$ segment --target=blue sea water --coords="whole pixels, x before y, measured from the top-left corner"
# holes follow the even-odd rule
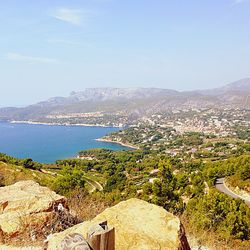
[[[43,163],[52,163],[59,159],[63,159],[76,156],[80,150],[95,148],[106,148],[114,150],[123,150],[127,148],[117,144],[97,141],[95,139],[102,137],[107,134],[119,130],[118,128],[91,127],[73,126],[58,126],[42,125],[20,124],[13,124],[0,122],[0,152],[19,158],[31,158],[35,161]]]

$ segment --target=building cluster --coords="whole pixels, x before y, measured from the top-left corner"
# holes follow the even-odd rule
[[[208,134],[212,134],[216,136],[221,136],[223,137],[235,134],[235,129],[242,127],[250,127],[250,115],[249,110],[244,110],[236,109],[232,110],[228,109],[221,110],[209,109],[206,110],[202,109],[192,109],[190,110],[174,110],[170,112],[161,114],[155,114],[148,117],[144,116],[141,120],[141,124],[148,124],[152,126],[166,127],[170,127],[174,129],[177,133],[183,134],[187,132],[198,132]]]

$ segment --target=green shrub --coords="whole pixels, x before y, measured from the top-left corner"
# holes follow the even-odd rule
[[[77,188],[84,188],[85,184],[84,171],[76,167],[65,166],[61,171],[59,176],[55,179],[54,184],[54,190],[59,193],[64,194],[66,194],[71,191]]]

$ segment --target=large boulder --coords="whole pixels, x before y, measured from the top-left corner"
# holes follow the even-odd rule
[[[62,232],[52,235],[49,241],[48,249],[53,250],[60,249],[60,244],[65,237],[73,233],[82,234],[86,239],[88,230],[93,226],[103,221],[107,220],[110,227],[115,227],[115,249],[120,250],[126,249],[141,250],[163,249],[166,250],[188,250],[190,249],[186,238],[184,229],[180,222],[179,218],[168,212],[161,207],[154,205],[138,199],[133,198],[122,202],[115,206],[107,209],[90,221],[86,221]]]
[[[57,207],[61,203],[64,207],[66,203],[65,197],[59,195],[52,191],[48,188],[40,186],[39,184],[33,181],[29,180],[30,181],[21,181],[9,186],[3,187],[0,188],[0,234],[14,235],[24,230],[26,226],[32,224],[38,227],[45,223],[47,219],[50,215]]]

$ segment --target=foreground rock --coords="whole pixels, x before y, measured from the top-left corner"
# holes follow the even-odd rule
[[[44,248],[42,247],[34,247],[30,246],[26,247],[19,247],[4,245],[0,245],[0,249],[3,250],[44,250]]]
[[[20,181],[13,185],[0,188],[0,234],[7,234],[11,236],[15,235],[23,231],[32,225],[40,228],[46,221],[49,217],[52,212],[56,209],[59,204],[65,205],[66,201],[65,197],[59,195],[49,189],[45,187],[41,187],[40,185],[33,181]]]
[[[126,201],[122,202],[115,206],[107,209],[92,220],[84,222],[57,234],[54,234],[49,241],[48,249],[54,250],[56,249],[60,249],[60,245],[63,239],[68,235],[74,233],[82,234],[86,239],[89,228],[103,221],[107,220],[110,227],[115,227],[115,246],[117,250],[129,249],[138,250],[152,250],[156,249],[173,250],[189,250],[190,248],[186,239],[185,232],[178,218],[160,207],[138,199],[131,199]]]

